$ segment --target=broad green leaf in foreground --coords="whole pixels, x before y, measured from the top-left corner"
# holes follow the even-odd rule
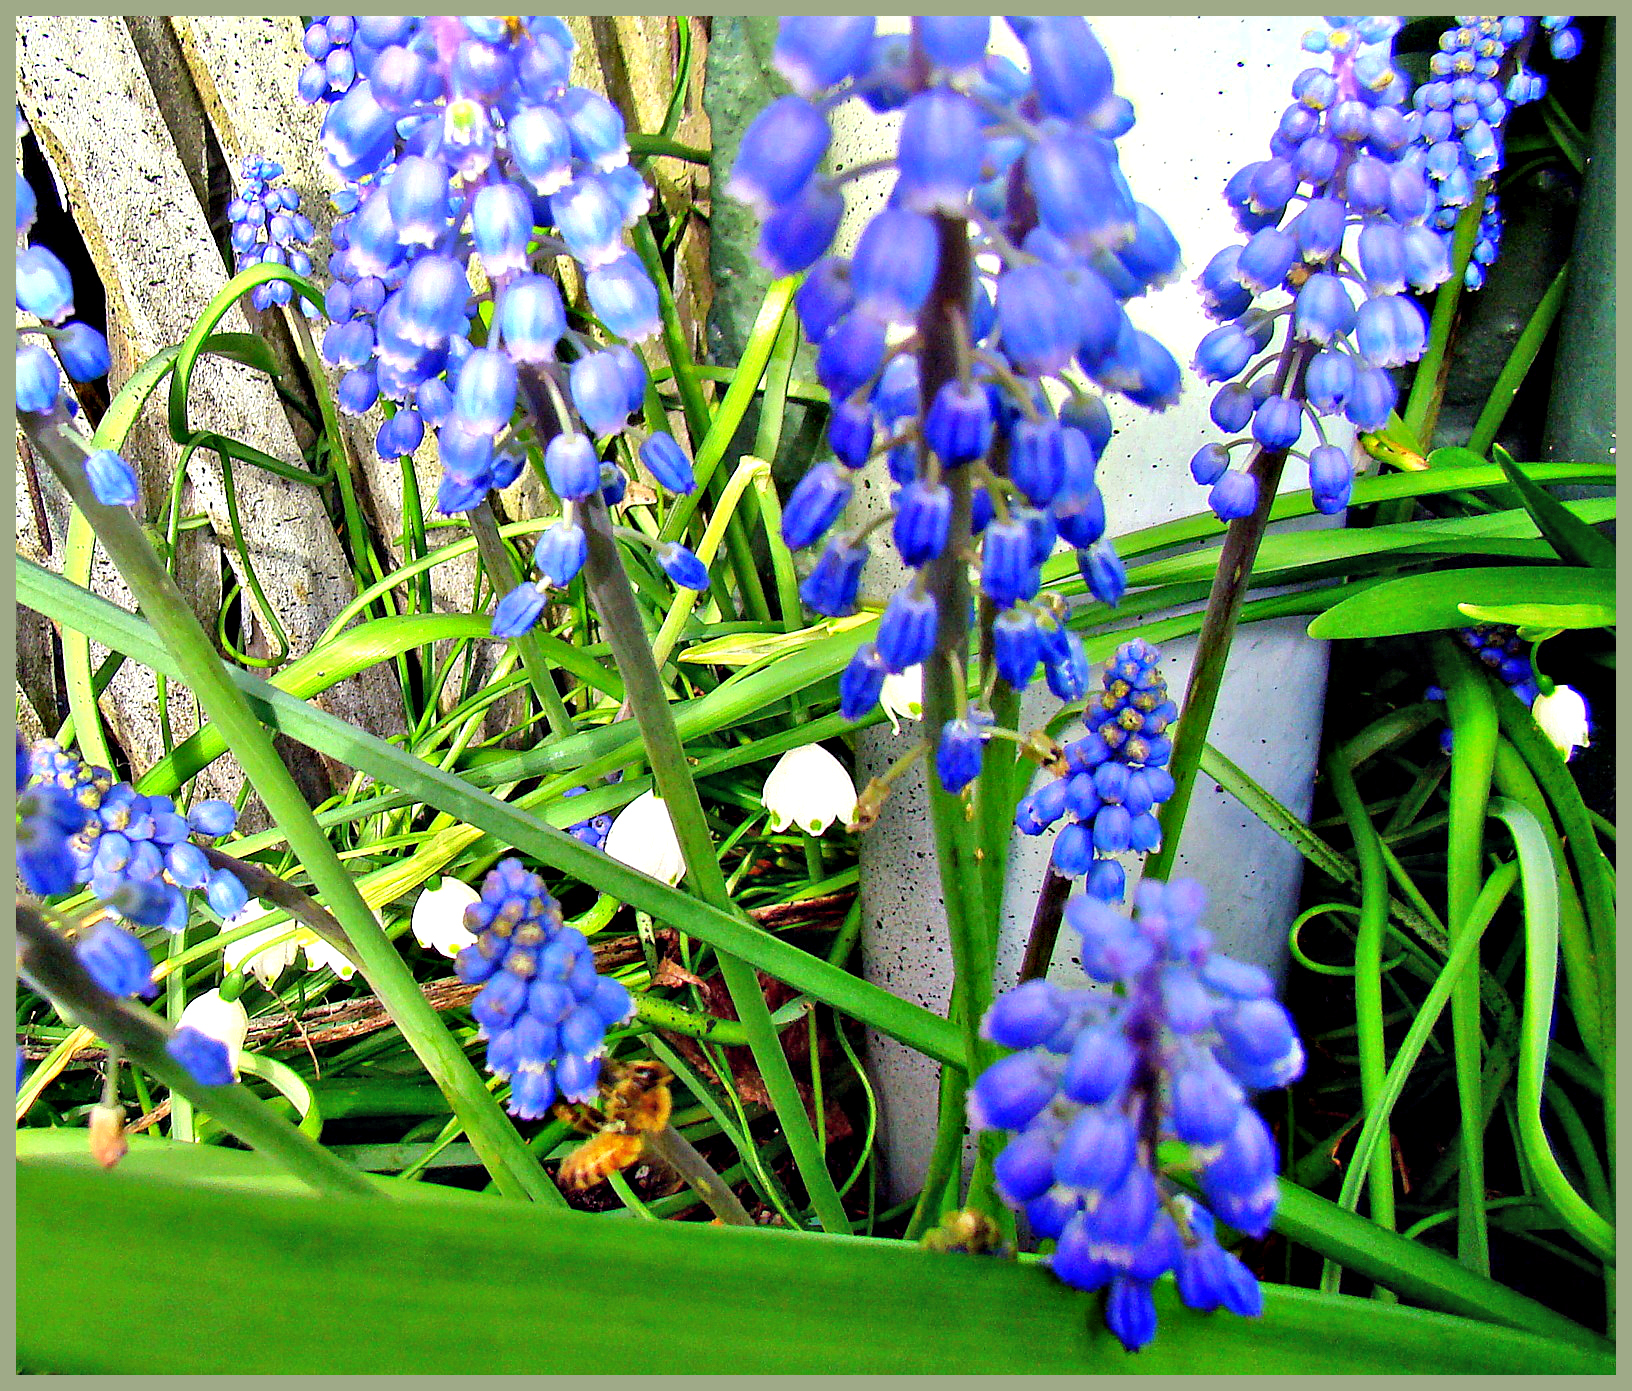
[[[1612,1372],[1613,1353],[1375,1301],[1267,1286],[1261,1320],[1182,1310],[1169,1280],[1157,1287],[1162,1332],[1144,1353],[1128,1355],[1103,1326],[1096,1300],[1062,1285],[1037,1264],[927,1253],[899,1243],[685,1223],[644,1223],[495,1204],[404,1204],[233,1192],[39,1161],[18,1166],[17,1231],[20,1268],[74,1271],[96,1297],[66,1296],[58,1280],[19,1280],[18,1364],[26,1372],[295,1373],[738,1373],[1219,1372],[1429,1373]],[[153,1338],[184,1310],[188,1337]]]

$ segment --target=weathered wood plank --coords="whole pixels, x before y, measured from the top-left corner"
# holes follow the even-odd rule
[[[124,21],[97,17],[25,18],[18,23],[20,100],[56,170],[107,290],[115,357],[114,387],[146,356],[181,338],[226,278],[226,270]],[[293,655],[305,651],[352,593],[345,556],[313,489],[240,465],[236,477],[250,560],[289,636]],[[224,359],[208,358],[196,370],[191,405],[194,426],[215,430],[287,460],[298,458],[298,447],[274,390],[264,377]],[[399,729],[401,716],[385,672],[377,670],[336,688],[323,701],[328,709],[378,730]],[[231,536],[224,490],[214,459],[194,456],[188,470],[202,507],[219,537]],[[158,430],[139,449],[147,514],[177,464],[177,451]],[[235,308],[220,325],[228,331],[247,328],[243,314]],[[228,544],[227,561],[243,581],[242,567]]]

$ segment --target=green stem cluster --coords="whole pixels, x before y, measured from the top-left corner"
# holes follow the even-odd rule
[[[1288,452],[1255,448],[1247,469],[1259,486],[1255,512],[1230,524],[1219,557],[1176,730],[1170,764],[1175,790],[1160,813],[1162,843],[1146,862],[1145,875],[1161,882],[1170,877],[1240,614],[1246,599],[1255,560],[1267,528]],[[1276,394],[1296,395],[1316,345],[1289,343],[1275,372]]]
[[[69,945],[47,923],[34,903],[19,899],[16,912],[19,969],[60,1011],[91,1029],[113,1049],[129,1058],[170,1088],[173,1095],[210,1114],[244,1142],[263,1153],[321,1194],[376,1196],[377,1190],[367,1177],[307,1137],[240,1085],[203,1086],[166,1050],[170,1032],[155,1016],[108,994],[88,974]]]
[[[672,822],[693,890],[708,904],[730,915],[741,916],[731,898],[662,679],[657,669],[631,585],[618,553],[610,516],[598,491],[579,504],[579,518],[588,542],[583,577],[625,688],[625,702],[639,725],[657,791]],[[753,967],[736,955],[720,950],[718,956],[724,980],[821,1225],[827,1231],[848,1232],[850,1227],[805,1109]],[[559,430],[557,407],[547,384],[535,373],[523,376],[523,388],[541,436]]]
[[[565,1203],[539,1168],[439,1016],[423,996],[413,976],[343,866],[261,723],[256,719],[131,510],[103,505],[92,491],[83,466],[88,451],[60,411],[52,417],[20,416],[24,430],[77,506],[86,514],[150,623],[164,641],[204,711],[232,748],[246,775],[355,947],[363,973],[466,1128],[480,1157],[506,1195]]]

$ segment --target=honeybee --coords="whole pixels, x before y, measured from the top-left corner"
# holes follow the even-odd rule
[[[671,1070],[653,1059],[627,1064],[603,1063],[600,1085],[602,1108],[558,1106],[556,1111],[576,1127],[591,1134],[589,1139],[564,1158],[558,1176],[565,1187],[581,1191],[601,1183],[612,1173],[634,1164],[644,1153],[646,1135],[658,1132],[668,1126],[672,1111]]]

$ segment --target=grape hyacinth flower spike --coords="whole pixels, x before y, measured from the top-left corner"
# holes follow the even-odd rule
[[[71,320],[75,307],[71,275],[61,260],[46,246],[20,244],[15,252],[15,299],[18,310],[41,321],[38,326],[19,330],[15,354],[15,407],[22,414],[48,416],[62,410],[71,419],[80,409],[73,393],[63,390],[63,372],[75,383],[90,383],[108,375],[112,355],[104,335],[87,324]],[[87,450],[85,465],[88,480],[97,499],[106,506],[134,506],[138,500],[137,477],[130,464],[113,450]],[[39,210],[37,197],[18,167],[16,174],[17,208],[16,231],[20,239],[28,237]],[[18,115],[19,137],[28,131]],[[49,342],[56,357],[42,342]]]
[[[545,610],[548,588],[568,585],[584,566],[588,546],[575,506],[599,489],[610,506],[622,499],[624,478],[596,441],[627,432],[644,402],[647,371],[624,343],[606,346],[569,327],[560,290],[545,271],[562,254],[578,262],[595,315],[607,332],[632,343],[659,332],[658,294],[623,235],[650,205],[650,190],[630,161],[622,119],[604,98],[569,83],[574,39],[557,17],[321,17],[308,27],[301,95],[326,104],[322,140],[329,161],[347,183],[333,199],[342,216],[334,228],[322,355],[343,373],[337,393],[343,409],[361,415],[383,399],[395,407],[375,441],[382,459],[408,455],[434,430],[442,469],[436,508],[445,514],[478,512],[492,491],[515,483],[530,447],[546,451],[546,479],[561,508],[532,555],[537,576],[502,596],[493,619],[493,636],[513,638],[531,630]],[[673,438],[658,431],[638,451],[661,485],[682,493],[694,487],[690,464]],[[688,587],[700,579],[687,554],[663,557]],[[479,268],[488,288],[473,294],[470,273]]]
[[[308,248],[316,233],[311,220],[300,211],[300,195],[293,187],[274,187],[285,171],[280,163],[260,156],[248,156],[241,167],[242,183],[238,196],[228,204],[227,217],[239,272],[259,263],[281,265],[303,277],[311,275],[312,263]],[[255,309],[264,311],[275,305],[289,305],[294,298],[292,285],[285,280],[273,280],[255,287],[250,298]],[[300,301],[301,312],[308,318],[322,317],[318,308],[303,296]]]
[[[161,926],[173,933],[186,928],[191,916],[190,891],[202,890],[211,909],[226,917],[244,905],[245,889],[230,870],[214,868],[194,837],[207,843],[232,831],[237,817],[232,805],[216,799],[200,800],[183,816],[168,797],[139,795],[128,782],[115,783],[109,769],[89,767],[75,754],[48,740],[27,747],[19,732],[16,742],[18,871],[25,887],[42,898],[57,897],[87,885],[95,898],[66,927],[66,936],[79,963],[96,986],[118,998],[151,998],[157,991],[151,955],[133,928]],[[185,1017],[167,1046],[174,1057],[203,1085],[224,1085],[234,1080],[235,1052]]]
[[[460,952],[455,964],[460,980],[483,986],[470,1006],[482,1037],[488,1041],[487,1069],[512,1083],[508,1110],[521,1119],[537,1119],[547,1114],[555,1101],[592,1102],[596,1095],[606,1031],[634,1016],[634,1003],[621,983],[596,973],[593,953],[582,933],[563,924],[560,909],[540,878],[513,858],[506,858],[485,878],[478,900],[465,909],[465,924],[476,940]]]
[[[784,18],[774,59],[796,91],[767,107],[745,133],[728,188],[763,215],[759,258],[778,275],[808,271],[794,302],[833,403],[827,438],[835,458],[816,464],[784,505],[784,538],[793,549],[825,543],[800,591],[807,607],[832,618],[854,611],[871,530],[839,526],[860,468],[882,456],[895,486],[890,522],[896,549],[915,575],[887,606],[876,640],[859,650],[841,682],[842,711],[857,719],[878,703],[884,680],[921,664],[935,676],[961,656],[966,584],[992,606],[998,672],[1020,690],[1041,670],[1060,699],[1081,699],[1086,669],[1079,638],[1038,603],[1042,565],[1060,541],[1073,548],[1093,596],[1116,605],[1126,577],[1106,537],[1106,509],[1094,473],[1113,430],[1108,394],[1157,411],[1178,400],[1181,373],[1172,355],[1129,317],[1131,302],[1178,276],[1179,246],[1157,212],[1136,201],[1118,164],[1117,140],[1132,124],[1131,107],[1114,93],[1110,63],[1085,19],[1061,16],[1008,21],[1028,53],[1031,75],[989,51],[991,19],[913,19],[911,36],[877,36],[872,17]],[[890,198],[863,229],[849,258],[832,253],[846,178],[822,174],[830,109],[850,99],[902,117]],[[948,791],[974,777],[989,714],[941,709],[937,768]]]
[[[1204,308],[1218,324],[1199,343],[1193,366],[1216,390],[1209,413],[1215,425],[1235,439],[1203,446],[1190,465],[1218,517],[1229,522],[1253,515],[1259,504],[1258,459],[1295,453],[1307,423],[1320,441],[1306,456],[1316,510],[1333,514],[1347,506],[1355,470],[1342,447],[1327,442],[1324,420],[1341,416],[1360,432],[1384,428],[1398,396],[1389,369],[1415,362],[1427,348],[1427,318],[1406,291],[1431,291],[1451,273],[1446,244],[1433,225],[1433,175],[1417,138],[1421,115],[1407,108],[1407,83],[1391,61],[1398,17],[1331,17],[1305,37],[1304,48],[1329,60],[1301,71],[1269,145],[1269,157],[1238,169],[1223,189],[1245,241],[1222,249],[1206,264],[1197,282]],[[1231,456],[1241,450],[1250,456],[1245,467],[1232,467]]]
[[[1025,834],[1037,836],[1065,818],[1055,840],[1052,861],[1055,872],[1068,879],[1085,878],[1087,893],[1106,902],[1121,902],[1126,888],[1126,874],[1114,856],[1128,851],[1147,853],[1158,848],[1161,834],[1155,811],[1171,796],[1175,786],[1166,766],[1172,751],[1172,731],[1178,712],[1157,664],[1160,652],[1137,638],[1120,646],[1104,667],[1102,689],[1083,714],[1088,734],[1064,745],[1064,769],[1023,798],[1016,809],[1015,824]]]
[[[1466,289],[1478,290],[1500,251],[1503,221],[1493,182],[1504,164],[1506,122],[1513,108],[1542,99],[1547,89],[1547,78],[1528,65],[1544,35],[1552,58],[1563,62],[1578,55],[1582,41],[1571,17],[1463,16],[1439,36],[1437,51],[1430,57],[1429,78],[1412,94],[1413,140],[1431,182],[1434,206],[1427,222],[1438,231],[1449,254],[1458,219],[1477,202],[1480,220],[1463,278]]]
[[[1211,935],[1199,924],[1204,898],[1195,883],[1145,881],[1137,887],[1132,917],[1092,896],[1077,897],[1066,908],[1066,922],[1079,934],[1085,981],[1080,987],[1033,979],[997,998],[983,1021],[983,1036],[1013,1052],[983,1071],[968,1094],[971,1125],[1012,1132],[994,1165],[998,1194],[1057,1248],[1046,1260],[1057,1277],[1080,1290],[1106,1290],[1105,1319],[1112,1332],[1131,1351],[1149,1343],[1157,1329],[1152,1284],[1171,1271],[1186,1306],[1254,1316],[1262,1310],[1257,1280],[1217,1239],[1215,1219],[1255,1238],[1267,1233],[1278,1199],[1274,1137],[1246,1098],[1250,1091],[1287,1085],[1302,1074],[1304,1050],[1266,972],[1211,951]],[[1179,1164],[1199,1180],[1200,1202],[1175,1191],[1167,1177]],[[1158,1148],[1174,1141],[1183,1157],[1157,1161]]]

